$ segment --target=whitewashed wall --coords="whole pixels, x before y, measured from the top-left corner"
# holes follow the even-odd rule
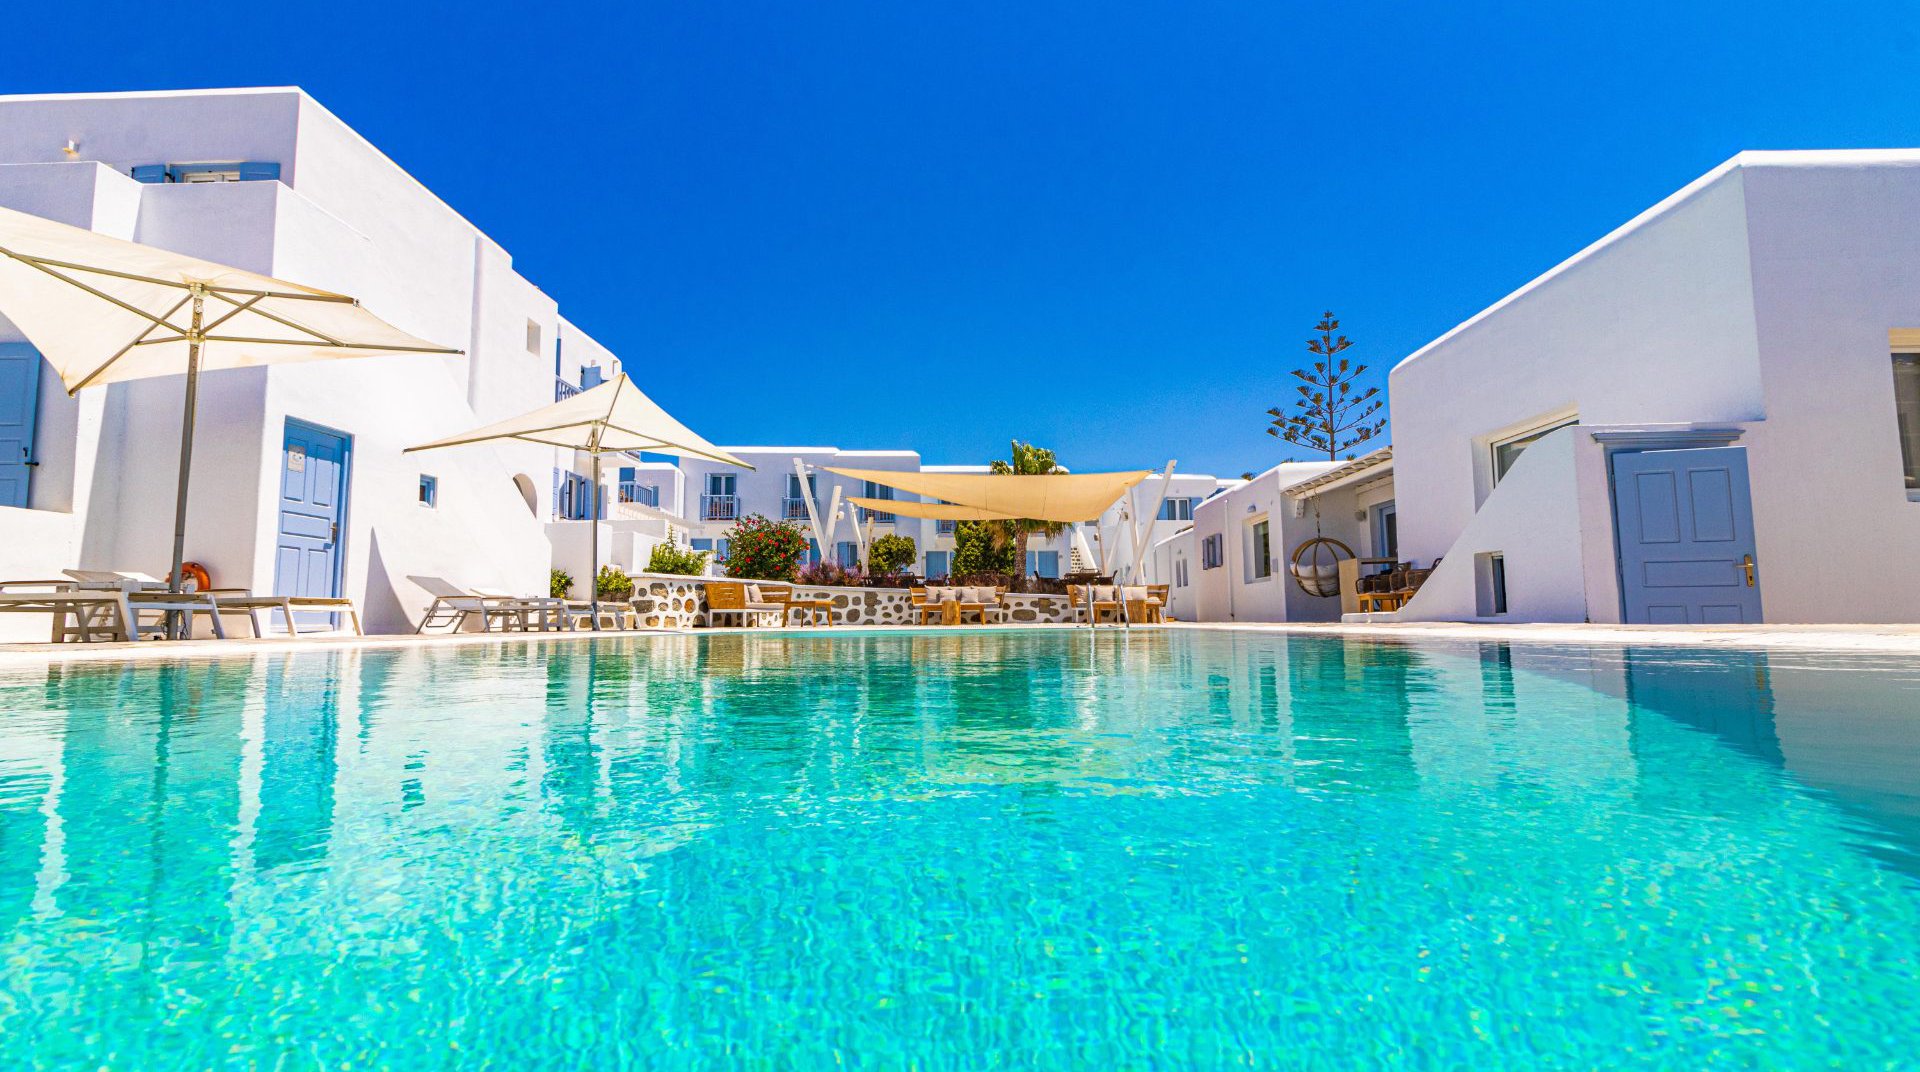
[[[1588,428],[1705,425],[1738,428],[1748,449],[1765,618],[1774,622],[1912,622],[1920,584],[1896,570],[1835,568],[1840,560],[1892,564],[1920,556],[1920,504],[1908,502],[1902,485],[1887,337],[1888,329],[1920,326],[1920,260],[1910,253],[1920,239],[1920,150],[1741,154],[1402,362],[1390,376],[1402,548],[1409,559],[1448,556],[1491,489],[1490,441],[1555,415],[1576,415]],[[1620,619],[1605,455],[1584,441],[1574,447],[1583,540],[1589,548],[1578,573],[1559,577],[1561,607],[1580,597],[1596,622]]]

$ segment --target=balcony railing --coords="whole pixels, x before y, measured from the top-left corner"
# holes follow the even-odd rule
[[[555,397],[556,402],[575,396],[582,391],[579,387],[561,378],[556,378]]]
[[[727,521],[736,520],[739,515],[739,499],[737,495],[722,495],[706,494],[701,497],[701,519],[708,521]]]
[[[783,499],[783,518],[789,520],[804,519],[808,517],[807,501],[803,498],[787,497]]]
[[[657,485],[645,484],[634,482],[620,482],[618,494],[620,503],[634,503],[655,508],[659,508],[659,489]]]
[[[863,524],[870,520],[876,524],[893,524],[897,517],[891,513],[876,511],[865,508],[859,508],[859,521]]]

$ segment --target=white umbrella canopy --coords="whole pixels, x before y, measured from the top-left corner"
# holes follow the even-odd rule
[[[638,451],[718,461],[750,470],[754,467],[705,440],[652,401],[624,373],[593,388],[520,415],[405,450],[409,452],[452,447],[498,440],[514,440],[589,452],[594,460],[589,590],[591,594],[593,629],[599,629],[598,575],[599,467],[602,454]]]
[[[187,373],[198,342],[198,372],[361,356],[461,353],[405,333],[363,309],[353,298],[98,233],[0,207],[0,311],[21,330],[59,374],[70,393],[86,386]]]
[[[0,207],[0,310],[53,366],[70,393],[91,385],[183,374],[186,379],[170,588],[179,591],[199,372],[351,357],[462,353],[410,335],[364,310],[353,298],[98,233]]]
[[[640,390],[624,373],[595,387],[518,416],[406,449],[416,451],[508,439],[598,453],[639,451],[722,462],[750,470],[755,467],[707,441],[664,410]]]

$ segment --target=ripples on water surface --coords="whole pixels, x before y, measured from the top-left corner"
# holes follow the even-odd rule
[[[11,1069],[903,1067],[1913,1068],[1920,992],[1920,665],[1854,656],[1403,644],[1193,632],[1059,632],[621,639],[0,672],[0,1065]]]

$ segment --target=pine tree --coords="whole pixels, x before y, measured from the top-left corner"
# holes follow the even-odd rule
[[[1295,369],[1292,374],[1303,382],[1295,386],[1299,396],[1292,400],[1293,413],[1284,413],[1278,406],[1267,411],[1273,418],[1267,432],[1297,446],[1325,455],[1330,460],[1338,460],[1343,452],[1351,459],[1353,449],[1384,432],[1386,420],[1374,416],[1382,407],[1379,387],[1369,387],[1357,393],[1352,389],[1357,378],[1368,370],[1366,365],[1352,365],[1347,358],[1338,356],[1353,344],[1345,335],[1336,335],[1340,324],[1330,310],[1314,328],[1320,335],[1308,341],[1308,350],[1319,358],[1309,369]]]

